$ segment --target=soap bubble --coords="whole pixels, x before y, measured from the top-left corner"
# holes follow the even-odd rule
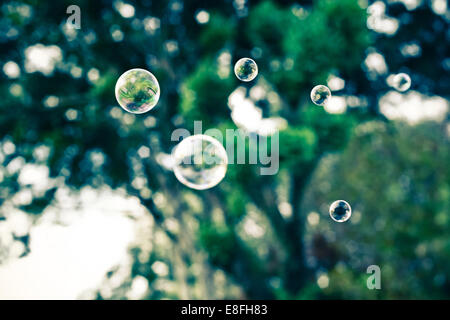
[[[327,86],[321,85],[316,85],[312,90],[310,96],[313,103],[317,105],[322,106],[326,104],[331,96],[331,92],[330,90]]]
[[[257,65],[255,61],[249,58],[242,58],[236,62],[234,69],[235,74],[238,79],[242,81],[247,82],[251,81],[256,77],[258,73],[258,69]]]
[[[224,178],[227,170],[228,160],[227,154],[224,148],[220,142],[210,136],[199,134],[184,139],[175,147],[172,153],[173,165],[173,170],[176,177],[183,184],[193,189],[202,190],[214,187]]]
[[[141,69],[131,69],[122,74],[117,81],[115,88],[115,93],[117,101],[122,108],[128,112],[137,114],[144,113],[152,109],[158,102],[160,95],[160,89],[159,84],[155,76],[147,70]]]
[[[344,222],[348,220],[351,216],[351,208],[349,204],[346,201],[342,200],[335,200],[331,205],[329,209],[329,212],[332,219],[337,222]]]
[[[392,80],[392,87],[396,89],[398,91],[402,92],[406,91],[410,88],[411,84],[411,79],[409,75],[404,73],[399,73],[394,76]]]

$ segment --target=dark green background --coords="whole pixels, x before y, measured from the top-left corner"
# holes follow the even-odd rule
[[[124,298],[134,276],[143,276],[150,282],[149,299],[172,298],[382,299],[411,298],[450,298],[450,164],[448,117],[443,123],[427,122],[415,126],[388,120],[379,111],[378,99],[390,89],[382,76],[370,80],[362,64],[368,53],[376,51],[383,55],[391,73],[406,72],[412,77],[412,89],[428,96],[449,97],[449,19],[432,12],[428,0],[411,12],[400,2],[386,4],[386,14],[401,22],[398,31],[392,36],[373,32],[367,28],[367,13],[355,0],[281,1],[248,1],[241,10],[231,1],[183,1],[181,8],[172,1],[129,1],[135,8],[135,17],[124,19],[109,1],[22,1],[33,9],[28,19],[17,9],[21,2],[4,0],[0,7],[0,64],[13,60],[21,67],[21,76],[15,80],[0,74],[0,140],[15,143],[15,152],[4,157],[2,167],[19,156],[29,163],[37,162],[32,151],[43,144],[52,149],[47,164],[52,175],[75,192],[84,186],[125,188],[128,194],[138,197],[155,221],[153,249],[147,257],[140,246],[130,249],[133,256],[132,276],[114,291],[112,298]],[[281,98],[277,107],[265,99],[256,102],[266,116],[284,117],[290,125],[280,132],[280,172],[274,176],[259,176],[258,165],[230,165],[226,177],[218,187],[201,192],[188,189],[155,160],[158,153],[169,153],[174,145],[169,139],[174,128],[193,129],[193,120],[203,120],[203,128],[235,128],[227,103],[229,94],[240,84],[249,88],[260,82]],[[135,67],[148,69],[159,79],[161,96],[158,106],[147,114],[132,116],[115,110],[114,84],[122,72]],[[332,115],[309,101],[310,90],[315,84],[324,83],[331,72],[346,80],[345,88],[334,95],[357,95],[368,105],[349,109],[345,114]],[[24,49],[37,43],[59,46],[64,59],[51,74],[27,73],[24,66]],[[260,51],[261,57],[254,57],[260,71],[258,78],[249,84],[239,83],[231,70],[236,60]],[[328,204],[337,199],[346,199],[355,211],[349,222],[338,225],[328,217]],[[71,39],[61,31],[67,17],[66,7],[76,3],[81,9],[81,28]],[[37,218],[52,201],[57,187],[35,195],[31,204],[20,208]],[[24,187],[17,182],[17,174],[5,174],[0,186],[0,201],[5,202]],[[382,290],[368,290],[366,268],[374,263],[382,268]],[[163,205],[131,185],[136,176],[143,178],[152,195],[162,194],[166,200]],[[243,224],[250,217],[265,230],[261,238],[250,237],[243,230]],[[228,76],[218,76],[218,56],[225,51],[232,55]],[[400,45],[417,41],[421,48],[421,55],[411,58],[401,55]],[[169,274],[162,280],[150,268],[154,261],[162,261],[169,266]],[[144,30],[145,17],[158,17],[160,26],[152,35]],[[200,26],[193,17],[199,8],[210,12],[210,22]],[[49,94],[60,98],[56,108],[45,107],[43,101]],[[280,212],[280,202],[290,203],[292,215],[286,219]],[[151,156],[142,160],[136,152],[143,145],[150,146]],[[98,69],[101,78],[93,82],[88,81],[87,74],[92,67]],[[317,284],[317,278],[325,273],[329,278],[329,287],[322,289]],[[104,165],[97,166],[92,163],[92,152],[103,154]],[[82,76],[76,79],[66,70],[75,65],[82,68]],[[179,50],[172,54],[166,50],[167,40],[176,41]],[[115,42],[110,34],[116,28],[124,33],[123,41]],[[320,215],[319,224],[308,223],[311,211]],[[10,89],[15,83],[22,87],[22,93],[14,97]],[[169,229],[167,220],[179,222],[179,231]],[[78,110],[76,120],[66,116],[69,109]],[[16,238],[28,246],[29,236]],[[2,207],[0,219],[7,219]]]

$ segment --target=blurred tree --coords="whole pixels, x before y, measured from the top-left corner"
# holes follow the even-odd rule
[[[448,298],[450,291],[447,272],[450,257],[446,252],[450,241],[445,231],[449,226],[450,189],[449,158],[450,141],[446,127],[427,122],[412,128],[404,124],[373,121],[359,125],[355,131],[355,137],[340,158],[331,155],[324,159],[317,171],[307,194],[304,209],[312,213],[320,207],[325,215],[327,203],[344,196],[352,202],[353,216],[350,224],[337,226],[328,221],[327,217],[322,221],[321,217],[309,224],[308,238],[323,239],[321,243],[316,240],[311,240],[312,263],[317,269],[330,270],[330,286],[322,292],[316,292],[320,297],[335,298],[433,299]],[[381,266],[382,290],[366,290],[366,268],[373,264]],[[323,250],[340,253],[338,259],[331,259],[331,254],[319,255]]]
[[[127,1],[132,7],[120,1],[60,1],[56,3],[31,1],[8,1],[2,4],[0,60],[6,73],[0,76],[2,156],[4,166],[0,198],[5,203],[0,214],[6,217],[9,207],[16,206],[38,216],[53,200],[58,188],[69,186],[77,191],[84,186],[121,188],[145,205],[155,222],[151,253],[141,245],[131,250],[134,258],[130,279],[126,280],[112,297],[122,298],[135,277],[144,277],[150,283],[149,298],[291,298],[320,296],[315,286],[315,273],[325,266],[307,263],[305,220],[307,211],[301,206],[312,174],[325,154],[344,149],[357,123],[383,117],[378,109],[378,99],[386,91],[385,74],[373,74],[363,64],[368,53],[381,52],[393,72],[405,69],[412,75],[414,89],[427,94],[438,94],[448,97],[448,40],[448,19],[433,13],[427,4],[409,12],[401,2],[387,5],[385,12],[399,19],[401,26],[394,36],[368,31],[364,1],[349,0],[289,1],[178,1]],[[213,189],[201,192],[188,189],[179,183],[164,163],[174,144],[169,138],[176,127],[192,130],[194,120],[201,120],[204,128],[237,128],[231,117],[227,99],[240,84],[248,99],[250,89],[259,86],[265,90],[265,96],[254,101],[266,117],[283,117],[289,125],[280,132],[280,172],[274,176],[260,176],[257,165],[230,165],[225,180]],[[114,84],[122,72],[135,67],[147,68],[159,79],[161,98],[156,108],[142,116],[125,113],[114,101]],[[345,79],[345,87],[336,93],[359,97],[357,105],[344,115],[330,114],[309,102],[309,90],[316,84],[326,82],[331,74]],[[36,190],[18,179],[24,164],[48,166],[51,179],[44,190]],[[243,56],[254,57],[261,73],[256,80],[248,84],[239,83],[232,72],[233,63]],[[65,25],[67,7],[73,3],[81,7],[81,30],[68,29]],[[341,269],[333,268],[341,255],[319,235],[313,243],[323,244],[328,267],[337,274]],[[351,297],[358,273],[346,270],[343,287],[350,292],[329,293],[341,297]],[[399,53],[398,43],[423,43],[421,55],[410,57]],[[31,189],[32,201],[14,201],[16,194]],[[368,224],[359,232],[368,237],[372,227]],[[373,199],[360,198],[368,201],[363,210],[370,210]],[[355,297],[365,296],[365,290],[354,290]],[[163,273],[156,263],[164,263],[169,269]],[[403,296],[393,289],[385,297]],[[195,19],[205,9],[207,19]],[[373,182],[363,178],[358,181],[367,186]],[[14,64],[18,65],[20,75],[14,75]],[[146,146],[150,151],[150,157],[141,152]],[[364,158],[361,168],[371,160]],[[263,230],[255,233],[255,224]],[[382,212],[396,209],[387,206]]]

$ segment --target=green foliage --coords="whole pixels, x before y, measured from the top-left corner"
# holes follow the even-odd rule
[[[320,146],[320,150],[327,151],[336,151],[341,149],[345,146],[351,135],[354,127],[356,124],[356,119],[351,115],[331,115],[327,113],[321,108],[313,106],[301,112],[301,118],[304,123],[312,128],[317,138],[317,142]]]
[[[204,223],[200,226],[199,235],[199,239],[201,244],[207,251],[212,263],[222,268],[229,268],[235,258],[236,241],[234,233],[225,226],[223,225],[217,225]]]
[[[430,123],[410,128],[404,124],[384,124],[380,122],[368,122],[357,127],[355,136],[339,159],[330,159],[320,167],[312,181],[306,206],[311,210],[344,195],[353,207],[353,216],[348,226],[331,229],[326,218],[317,226],[311,229],[312,234],[322,230],[329,230],[338,241],[330,242],[329,245],[341,249],[345,264],[336,265],[330,272],[330,288],[323,292],[327,298],[380,298],[389,299],[416,298],[420,299],[441,298],[447,296],[443,278],[450,258],[445,252],[450,245],[445,232],[449,226],[448,211],[450,200],[448,196],[449,176],[449,141],[440,127]],[[360,276],[370,264],[380,265],[382,280],[382,289],[375,295],[364,289],[365,283]],[[406,292],[405,288],[415,287],[414,292]]]
[[[209,59],[200,63],[196,71],[185,80],[181,90],[181,101],[180,103],[181,113],[186,119],[189,125],[193,125],[193,121],[201,119],[205,127],[218,123],[219,119],[224,118],[229,116],[229,109],[227,105],[228,97],[233,88],[234,80],[229,76],[224,78],[219,76],[217,63],[213,62]],[[203,93],[200,96],[199,92]]]
[[[294,168],[299,165],[312,161],[317,154],[317,137],[315,133],[311,128],[305,127],[291,127],[280,132],[280,161],[281,163]]]
[[[364,52],[370,43],[369,33],[366,27],[366,14],[355,0],[336,1],[322,0],[316,2],[313,10],[309,11],[294,6],[292,10],[281,9],[270,1],[266,1],[258,5],[251,13],[249,19],[249,30],[253,35],[250,40],[254,46],[258,46],[269,53],[268,57],[263,58],[264,67],[268,67],[275,61],[282,65],[271,72],[270,78],[277,87],[280,93],[286,96],[289,102],[295,106],[301,97],[306,95],[299,94],[299,88],[309,88],[314,84],[323,83],[331,72],[337,71],[347,74],[355,71],[361,63],[364,57]]]
[[[282,49],[281,44],[286,35],[286,31],[292,24],[295,17],[292,14],[288,9],[283,9],[278,6],[272,1],[264,1],[259,4],[250,12],[248,20],[248,37],[252,44],[260,48],[265,52],[267,51],[271,55],[278,55],[282,54]]]
[[[350,0],[337,1],[329,0],[322,0],[317,2],[315,8],[304,17],[293,20],[293,24],[284,39],[284,46],[286,53],[299,63],[294,64],[294,71],[308,79],[318,81],[323,80],[324,76],[334,68],[338,67],[340,71],[347,73],[359,67],[358,62],[362,61],[365,48],[369,45],[369,33],[365,27],[366,21],[365,12],[359,6],[356,1]]]
[[[130,275],[113,294],[113,298],[126,298],[135,277],[142,276],[149,281],[149,298],[277,298],[281,299],[380,298],[448,298],[447,270],[450,245],[448,238],[450,196],[449,147],[445,129],[434,123],[413,127],[402,124],[381,123],[378,100],[386,91],[385,75],[369,80],[362,66],[367,52],[372,49],[383,54],[391,72],[404,69],[413,77],[413,89],[429,95],[438,94],[448,98],[447,48],[445,40],[448,23],[443,16],[434,15],[427,4],[414,11],[405,10],[402,4],[385,1],[388,13],[412,22],[406,25],[402,22],[397,33],[388,37],[368,30],[366,11],[357,0],[277,1],[247,1],[243,12],[231,5],[230,1],[207,1],[201,9],[194,1],[184,1],[181,9],[171,1],[134,1],[135,17],[125,19],[109,1],[78,1],[82,11],[82,28],[74,32],[64,31],[65,11],[69,2],[39,2],[34,0],[2,2],[0,24],[5,32],[0,33],[0,67],[10,60],[19,64],[20,76],[16,78],[0,74],[0,159],[2,163],[0,194],[0,224],[12,214],[14,206],[37,217],[54,201],[57,189],[64,187],[76,192],[86,186],[120,188],[138,199],[151,216],[152,225],[143,238],[130,252],[133,258]],[[279,133],[280,171],[274,176],[259,175],[260,164],[230,164],[225,179],[217,186],[204,192],[188,190],[175,179],[165,160],[175,144],[170,138],[174,128],[185,128],[192,131],[194,121],[201,120],[203,129],[218,128],[225,138],[226,129],[238,129],[230,117],[229,96],[239,86],[261,111],[264,119],[278,117],[287,125]],[[115,101],[114,88],[119,75],[132,68],[146,68],[157,77],[161,90],[160,102],[148,113],[134,116],[122,110]],[[364,104],[337,116],[312,104],[308,95],[315,84],[325,84],[331,74],[345,79],[345,87],[332,95],[355,97]],[[47,165],[52,183],[42,192],[33,191],[31,203],[16,203],[20,191],[30,187],[18,182],[21,168],[14,170],[16,163]],[[51,73],[27,72],[26,49],[37,44],[57,46],[63,54]],[[233,73],[233,63],[243,57],[253,58],[259,66],[259,76],[250,83],[238,82]],[[354,211],[349,223],[335,225],[327,216],[328,204],[342,197],[352,205]],[[382,267],[383,290],[374,293],[365,287],[366,269],[372,263]],[[412,58],[403,56],[399,46],[411,42],[423,45],[421,55]],[[200,9],[208,11],[211,19],[205,24],[198,24],[194,17]],[[166,276],[157,274],[151,267],[158,261],[167,265],[169,272]],[[49,156],[38,160],[33,151],[42,146],[49,148]],[[329,287],[319,288],[317,274],[327,274]],[[138,151],[143,145],[150,149],[150,157],[141,157]],[[252,145],[239,136],[235,142],[244,143],[247,157]],[[89,78],[90,70],[98,71],[100,79]],[[113,37],[113,30],[123,32],[123,39]],[[48,98],[56,97],[57,105],[48,105]],[[0,242],[0,258],[7,251]],[[264,93],[256,99],[258,90]]]
[[[199,39],[202,49],[205,53],[209,53],[214,54],[218,51],[224,48],[226,45],[231,43],[236,33],[236,27],[234,21],[231,20],[218,13],[211,14],[210,22],[201,33]]]
[[[245,192],[236,188],[232,188],[234,189],[229,190],[226,195],[226,206],[228,209],[227,215],[230,215],[234,221],[232,222],[236,222],[238,221],[245,215],[246,211],[246,204],[248,200],[245,196]]]

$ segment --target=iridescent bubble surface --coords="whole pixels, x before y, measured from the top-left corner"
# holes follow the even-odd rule
[[[249,58],[242,58],[236,62],[234,69],[235,74],[238,79],[242,81],[247,82],[251,81],[256,77],[258,73],[258,69],[257,65],[255,61]]]
[[[342,200],[336,200],[330,205],[329,212],[330,216],[334,221],[339,222],[344,222],[348,220],[351,216],[351,208],[349,204],[346,201]]]
[[[409,75],[405,73],[399,73],[394,76],[392,82],[392,86],[398,91],[403,92],[408,90],[411,86],[411,79]]]
[[[225,176],[227,170],[228,160],[227,154],[221,143],[217,140],[209,136],[199,134],[188,137],[181,141],[174,149],[172,153],[173,165],[173,170],[176,177],[183,184],[193,189],[202,190],[211,188],[217,185]]]
[[[116,100],[123,109],[131,113],[139,114],[144,113],[152,109],[157,103],[160,96],[160,89],[159,84],[155,76],[147,70],[141,69],[131,69],[122,74],[116,82],[115,91]]]
[[[330,90],[327,86],[321,85],[316,85],[311,91],[311,92],[310,96],[313,103],[317,105],[322,106],[326,104],[331,96],[331,92]]]

